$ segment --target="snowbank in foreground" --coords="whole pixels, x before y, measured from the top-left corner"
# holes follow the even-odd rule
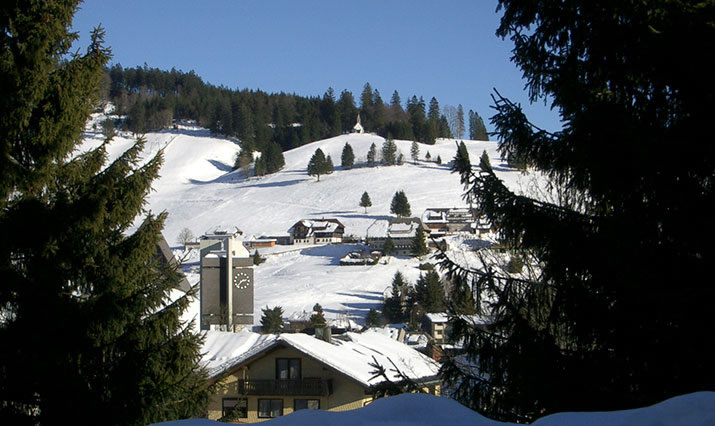
[[[338,424],[342,426],[375,425],[436,425],[441,424],[453,426],[504,426],[513,424],[499,422],[488,419],[447,398],[418,394],[405,394],[376,401],[365,408],[339,413],[303,410],[284,417],[271,420],[269,424],[273,426],[287,425],[295,426],[332,425]],[[539,426],[594,426],[599,425],[622,426],[644,426],[649,425],[669,426],[673,425],[708,426],[715,425],[715,392],[699,392],[673,398],[652,406],[638,409],[609,412],[567,413],[554,414],[540,419],[532,424]],[[220,424],[220,423],[202,419],[161,423],[161,425],[191,426]]]

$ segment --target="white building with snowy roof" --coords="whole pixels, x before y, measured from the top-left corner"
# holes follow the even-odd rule
[[[319,409],[331,411],[344,411],[362,407],[372,402],[372,388],[385,381],[385,377],[375,376],[372,364],[376,362],[387,369],[390,380],[399,381],[392,370],[396,368],[409,378],[423,385],[428,392],[437,395],[441,392],[438,379],[439,363],[404,344],[376,332],[354,333],[349,332],[328,341],[304,334],[261,335],[254,333],[229,333],[212,331],[207,334],[203,349],[203,364],[207,368],[211,382],[222,380],[224,387],[210,398],[208,413],[210,419],[220,418],[232,411],[238,421],[253,422],[280,416],[302,409]]]
[[[338,219],[304,219],[295,223],[288,231],[292,244],[320,244],[341,243],[345,230],[344,226]]]
[[[402,218],[380,219],[373,222],[367,229],[366,240],[371,250],[378,250],[382,251],[386,240],[389,238],[392,240],[394,248],[393,255],[411,255],[413,245],[417,230],[422,224],[420,218],[413,217],[411,218]]]

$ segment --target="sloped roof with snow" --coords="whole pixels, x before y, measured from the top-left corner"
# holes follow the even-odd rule
[[[347,376],[366,388],[384,381],[382,377],[372,378],[374,369],[370,364],[376,361],[390,372],[396,366],[403,374],[414,380],[431,380],[438,374],[439,366],[437,362],[404,344],[398,342],[377,332],[367,331],[363,333],[346,333],[344,338],[335,338],[329,343],[305,334],[260,335],[255,333],[233,333],[209,331],[203,348],[205,352],[203,362],[209,372],[209,376],[214,378],[238,366],[248,362],[256,356],[278,345],[286,345],[331,368]]]

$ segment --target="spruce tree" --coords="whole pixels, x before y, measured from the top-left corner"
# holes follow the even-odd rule
[[[457,151],[453,161],[452,169],[452,173],[460,173],[460,182],[464,185],[468,183],[468,174],[462,173],[460,171],[467,170],[471,170],[471,163],[468,151],[465,144],[462,140],[457,146]],[[441,158],[439,162],[441,164]]]
[[[383,249],[382,250],[385,256],[391,256],[395,249],[393,239],[389,236],[388,236],[385,241],[383,245]]]
[[[355,156],[352,148],[350,144],[346,142],[342,151],[341,158],[341,166],[345,169],[349,169],[353,167],[354,163]]]
[[[411,157],[415,165],[417,162],[418,157],[419,159],[419,146],[417,142],[413,140],[411,147]]]
[[[366,317],[366,326],[369,327],[379,327],[381,322],[380,319],[380,314],[376,309],[372,308],[371,308],[368,313]]]
[[[417,229],[414,237],[411,251],[414,256],[423,256],[428,253],[428,248],[426,243],[425,234],[423,229],[421,225]]]
[[[480,157],[480,161],[479,165],[481,170],[487,172],[491,171],[492,169],[489,157],[485,149]],[[456,160],[455,163],[456,165]]]
[[[444,290],[442,286],[437,271],[431,270],[425,273],[420,275],[415,286],[415,289],[418,302],[426,312],[443,312],[445,307],[444,302]]]
[[[262,262],[263,261],[259,253],[259,252],[257,248],[253,256],[253,264],[256,265],[260,265]]]
[[[262,313],[261,321],[262,333],[266,334],[277,333],[283,330],[283,308],[280,306],[276,306],[273,308],[269,308],[267,307],[262,309],[263,315]]]
[[[362,195],[361,198],[360,203],[359,205],[365,209],[365,213],[367,213],[367,209],[372,206],[371,200],[369,195],[366,190]]]
[[[397,147],[395,143],[392,139],[386,139],[382,147],[382,164],[390,166],[396,164],[397,160]]]
[[[326,174],[330,174],[334,172],[334,165],[332,159],[330,155],[328,155],[326,159]]]
[[[77,1],[50,1],[40,5],[28,2],[1,4],[2,34],[0,41],[0,236],[0,301],[2,308],[0,366],[0,424],[60,424],[70,419],[77,423],[144,424],[205,414],[206,393],[205,376],[199,368],[201,337],[180,319],[195,291],[177,298],[172,292],[179,290],[179,273],[169,265],[163,265],[156,260],[156,247],[166,215],[144,215],[142,206],[161,165],[161,154],[145,162],[140,156],[144,142],[140,140],[109,164],[105,145],[81,154],[73,154],[82,140],[85,123],[97,102],[98,87],[110,52],[103,45],[103,30],[94,30],[86,54],[70,55],[69,48],[76,36],[68,31]],[[133,232],[129,232],[138,214],[145,218]]]
[[[404,191],[400,190],[395,193],[391,202],[391,207],[390,212],[398,216],[403,217],[409,217],[411,214],[411,209],[408,200]]]
[[[367,154],[367,162],[368,166],[373,167],[376,163],[376,147],[374,143],[372,143]]]
[[[307,170],[310,176],[317,176],[317,180],[320,181],[320,175],[329,173],[328,163],[322,150],[319,147],[314,153],[309,162]]]
[[[503,158],[523,160],[543,174],[553,197],[546,199],[539,194],[514,193],[491,171],[463,170],[469,180],[469,192],[506,243],[523,255],[525,271],[517,276],[499,273],[499,265],[487,265],[466,275],[473,284],[477,300],[489,300],[489,306],[483,306],[492,323],[479,328],[458,317],[452,325],[454,333],[468,349],[458,360],[447,360],[442,369],[444,379],[452,385],[457,399],[489,416],[523,423],[556,411],[603,411],[646,406],[675,395],[705,390],[715,383],[714,348],[702,331],[715,329],[712,305],[714,288],[709,277],[715,260],[714,227],[710,216],[701,214],[715,204],[711,116],[715,93],[709,68],[683,66],[677,58],[698,57],[703,64],[715,61],[714,49],[699,49],[703,41],[715,38],[712,3],[648,1],[637,3],[609,1],[525,2],[501,0],[503,15],[498,34],[514,41],[513,59],[523,72],[533,102],[547,98],[561,118],[561,130],[549,132],[528,121],[522,107],[495,93],[496,115],[492,118]],[[672,146],[687,147],[688,156],[672,157]]]

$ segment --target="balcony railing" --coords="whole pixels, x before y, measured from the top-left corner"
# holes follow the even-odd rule
[[[292,396],[329,396],[331,388],[329,381],[318,379],[305,379],[301,380],[238,380],[238,393],[241,395],[269,395]]]

